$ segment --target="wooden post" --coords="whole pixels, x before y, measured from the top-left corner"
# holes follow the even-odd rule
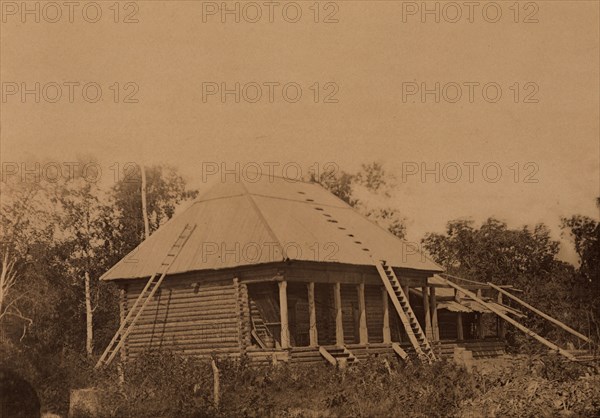
[[[344,346],[343,318],[342,314],[341,291],[341,285],[338,281],[334,285],[334,303],[336,314],[336,345],[340,347]]]
[[[407,284],[403,286],[402,287],[406,297],[407,301],[409,304],[410,306],[410,302],[409,285]]]
[[[506,323],[502,318],[498,317],[497,318],[497,333],[499,338],[504,339],[506,335]],[[498,304],[502,305],[503,303],[503,297],[502,293],[498,292],[497,301]]]
[[[365,294],[365,287],[364,283],[360,283],[357,287],[358,295],[359,319],[359,344],[364,345],[368,344],[368,333],[366,313]]]
[[[385,286],[382,290],[382,295],[383,317],[383,343],[391,343],[391,335],[390,325],[389,306],[388,299],[389,297]]]
[[[318,346],[318,337],[316,319],[315,291],[315,285],[313,281],[308,284],[308,297],[309,319],[309,336],[310,346],[314,347]]]
[[[483,318],[483,313],[479,312],[477,316],[477,338],[482,339],[486,338],[485,337]]]
[[[286,349],[290,347],[290,340],[288,318],[287,288],[287,282],[285,281],[278,282],[279,286],[280,311],[281,335],[281,348]]]
[[[220,379],[219,370],[217,366],[214,357],[211,361],[211,363],[213,374],[213,400],[215,409],[219,410],[220,404]]]
[[[462,312],[457,312],[457,339],[460,341],[464,340],[463,323],[463,321]]]
[[[423,306],[424,318],[424,322],[425,334],[428,340],[432,340],[433,336],[431,326],[431,320],[429,302],[428,286],[422,286],[421,291],[422,289]]]
[[[433,341],[439,341],[440,338],[439,333],[439,327],[437,310],[437,306],[436,291],[435,287],[431,287],[429,290],[430,294],[430,303],[431,319],[432,327]]]

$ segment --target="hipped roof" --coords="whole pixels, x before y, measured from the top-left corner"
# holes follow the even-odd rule
[[[316,183],[310,183],[268,175],[258,175],[254,178],[235,178],[216,184],[182,213],[174,217],[102,276],[101,280],[131,279],[148,277],[157,272],[163,259],[187,223],[197,225],[195,230],[167,273],[172,274],[204,270],[213,270],[293,260],[360,265],[373,265],[373,258],[385,260],[394,267],[440,272],[444,270],[418,250],[361,215],[351,207]]]

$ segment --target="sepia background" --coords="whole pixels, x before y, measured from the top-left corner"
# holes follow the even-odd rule
[[[488,22],[477,7],[470,23],[465,15],[455,24],[442,15],[438,23],[433,16],[407,13],[407,1],[342,1],[318,4],[319,22],[315,23],[314,2],[298,1],[303,16],[295,24],[286,21],[277,7],[270,23],[267,16],[252,24],[242,14],[238,24],[232,16],[206,15],[210,2],[162,1],[121,2],[116,23],[112,2],[99,2],[103,18],[92,24],[75,11],[72,24],[66,16],[54,23],[23,16],[4,1],[0,33],[0,75],[3,85],[0,121],[1,162],[43,161],[73,161],[79,156],[96,157],[108,175],[111,164],[133,161],[144,164],[171,163],[187,176],[192,187],[202,188],[202,163],[268,162],[297,163],[304,168],[333,161],[341,170],[351,171],[376,160],[399,179],[391,200],[408,219],[408,239],[419,240],[425,232],[441,232],[448,220],[466,216],[480,221],[491,215],[507,221],[511,227],[545,221],[559,238],[559,217],[576,213],[598,217],[595,199],[599,194],[599,4],[595,1],[537,1],[537,11],[520,5],[518,18],[511,2],[499,2],[503,16],[495,23]],[[203,83],[254,83],[298,83],[304,92],[298,103],[289,103],[279,93],[271,104],[264,96],[257,103],[216,95],[203,98]],[[56,103],[5,93],[9,83],[31,86],[53,82],[94,82],[102,85],[103,99],[91,104],[75,93],[73,104],[64,96]],[[402,97],[406,83],[427,84],[497,83],[502,89],[502,98],[491,104],[477,89],[472,103],[464,96],[454,104],[442,98],[437,103],[433,95]],[[464,163],[498,163],[503,173],[497,182],[488,182],[476,168],[474,181],[468,181],[466,167],[460,181],[435,180],[434,175],[401,177],[406,166]],[[325,104],[322,89],[317,104],[310,86],[317,84],[337,87],[336,102]],[[126,103],[125,83],[135,83],[137,103]],[[527,102],[525,84],[538,86],[534,102]],[[536,182],[524,181],[534,166]],[[113,83],[119,83],[119,98],[115,101]],[[521,170],[518,180],[514,176],[515,162]],[[519,97],[515,101],[514,84],[519,83]],[[563,258],[574,258],[565,248]]]

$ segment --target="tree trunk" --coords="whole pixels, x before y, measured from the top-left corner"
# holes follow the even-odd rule
[[[85,295],[86,317],[86,352],[89,358],[93,355],[93,313],[91,299],[90,282],[90,278],[88,272],[85,272]]]
[[[146,180],[145,169],[143,165],[139,168],[141,169],[141,190],[142,208],[142,212],[144,224],[145,239],[148,239],[149,235],[150,235],[149,230],[149,223],[147,211],[146,186],[147,188]]]

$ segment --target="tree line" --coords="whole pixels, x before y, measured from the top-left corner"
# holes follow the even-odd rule
[[[106,346],[118,326],[119,316],[115,286],[98,281],[100,276],[144,240],[144,221],[142,216],[141,175],[119,180],[107,189],[85,180],[83,173],[75,173],[66,180],[31,182],[7,181],[2,184],[2,205],[0,209],[0,335],[2,352],[17,353],[34,370],[42,370],[54,364],[58,369],[66,357],[73,354],[91,358]],[[444,233],[427,233],[422,240],[422,245],[434,259],[452,274],[479,281],[513,285],[523,291],[521,297],[541,309],[587,334],[597,338],[600,307],[600,223],[596,220],[576,214],[560,221],[563,234],[571,238],[581,262],[578,267],[558,260],[559,243],[551,238],[549,228],[543,224],[512,229],[504,222],[491,218],[479,225],[467,220],[450,220]],[[379,163],[368,163],[355,172],[329,172],[306,180],[318,182],[337,196],[400,238],[406,234],[406,220],[401,209],[389,203],[391,194],[396,186],[394,177]],[[157,164],[145,168],[148,224],[151,233],[173,216],[178,205],[194,199],[198,194],[175,167]],[[556,332],[531,316],[528,324],[538,331],[549,333]]]

